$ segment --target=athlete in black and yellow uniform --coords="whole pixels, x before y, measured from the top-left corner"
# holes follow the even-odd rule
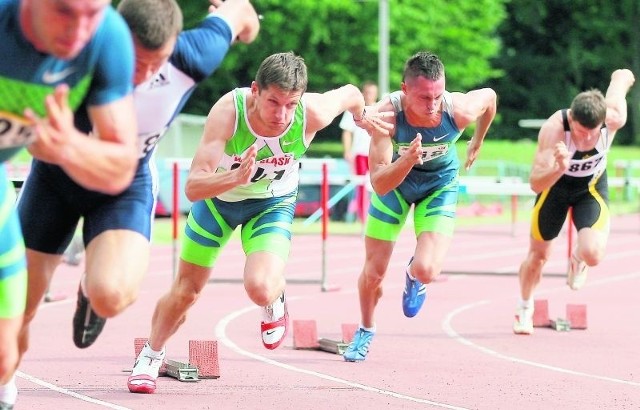
[[[573,251],[567,276],[567,283],[571,289],[576,290],[582,287],[586,280],[587,266],[596,266],[603,257],[609,232],[608,190],[606,168],[607,154],[616,132],[626,123],[627,112],[626,95],[635,80],[632,71],[624,69],[614,71],[605,97],[599,90],[584,91],[575,97],[569,110],[558,110],[542,125],[538,138],[538,145],[530,177],[531,187],[537,195],[532,217],[530,246],[528,254],[519,270],[520,296],[513,329],[516,334],[531,334],[533,330],[533,293],[541,278],[542,269],[549,256],[553,239],[558,235],[570,208],[573,222],[578,230],[577,245]]]

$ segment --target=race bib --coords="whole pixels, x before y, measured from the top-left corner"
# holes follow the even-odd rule
[[[8,112],[0,111],[0,149],[12,148],[26,146],[35,139],[35,134],[29,121],[24,118]]]
[[[141,134],[138,135],[138,143],[139,157],[141,158],[146,156],[150,152],[154,150],[157,144],[162,137],[165,133],[167,129],[167,126],[158,132],[153,132]]]
[[[449,144],[437,144],[435,145],[428,145],[422,146],[423,153],[422,154],[422,159],[424,162],[432,160],[447,154],[449,146]],[[409,147],[408,145],[398,146],[398,154],[401,155],[408,151]]]

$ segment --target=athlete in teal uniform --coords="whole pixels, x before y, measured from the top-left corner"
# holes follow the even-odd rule
[[[79,182],[105,191],[123,189],[131,180],[135,166],[133,105],[129,78],[133,75],[133,46],[128,28],[106,1],[0,0],[0,48],[3,56],[0,60],[0,160],[4,162],[26,145],[35,158],[58,166]],[[14,188],[5,175],[4,165],[0,165],[0,298],[0,409],[12,408],[17,396],[13,373],[26,346],[26,328],[20,333],[22,338],[18,344],[18,334],[23,324],[29,317],[23,317],[26,304],[37,305],[42,294],[37,288],[27,290],[25,248],[15,210]],[[90,138],[82,133],[93,129],[99,134],[101,138]],[[90,127],[83,128],[81,124],[89,119],[89,111],[94,122]],[[39,219],[38,212],[32,218]]]
[[[262,63],[250,88],[236,89],[222,97],[213,107],[206,122],[203,137],[194,158],[185,187],[187,197],[194,202],[182,239],[183,247],[178,274],[170,291],[157,303],[153,318],[148,350],[140,353],[129,380],[130,386],[136,384],[135,392],[152,393],[156,388],[156,381],[167,341],[183,322],[187,311],[197,299],[208,280],[216,258],[234,230],[240,225],[242,243],[246,258],[243,276],[245,288],[251,300],[263,308],[264,316],[260,326],[263,345],[270,350],[278,347],[286,335],[288,320],[284,291],[285,286],[284,271],[290,248],[291,228],[298,185],[300,159],[318,131],[330,124],[337,115],[349,109],[361,125],[364,121],[364,99],[357,86],[349,85],[323,93],[306,93],[307,73],[303,59],[290,52],[270,55]],[[372,124],[378,124],[377,119],[368,120]]]
[[[520,297],[517,305],[513,329],[514,333],[529,335],[533,333],[534,291],[541,279],[543,268],[550,255],[552,243],[562,228],[570,207],[573,222],[578,232],[577,246],[573,249],[567,275],[567,285],[575,291],[585,285],[588,266],[596,266],[604,256],[609,233],[608,187],[606,170],[608,153],[617,130],[625,125],[627,117],[626,95],[635,81],[633,73],[625,68],[612,72],[610,83],[605,96],[598,90],[585,91],[576,96],[568,110],[559,110],[546,120],[540,129],[537,148],[530,176],[530,185],[537,195],[532,215],[531,235],[528,253],[519,270]]]
[[[375,331],[374,310],[382,294],[382,285],[395,243],[412,205],[414,206],[414,226],[417,242],[414,254],[406,271],[406,284],[402,300],[404,314],[410,318],[417,314],[426,296],[425,284],[429,283],[440,273],[444,257],[449,247],[454,227],[456,206],[458,195],[458,162],[455,143],[469,124],[477,121],[475,132],[468,146],[466,168],[470,167],[477,157],[482,143],[496,112],[496,93],[491,89],[485,88],[463,93],[450,93],[445,90],[444,66],[437,56],[428,52],[419,52],[406,62],[401,90],[390,94],[375,106],[379,111],[392,111],[396,114],[389,120],[393,126],[392,138],[373,132],[370,153],[371,182],[375,192],[370,205],[365,234],[366,261],[358,282],[361,311],[361,324],[344,355],[346,361],[364,361]]]

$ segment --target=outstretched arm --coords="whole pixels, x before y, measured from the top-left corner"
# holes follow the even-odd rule
[[[467,158],[464,168],[468,170],[477,158],[484,139],[493,120],[495,118],[497,106],[497,96],[494,90],[490,88],[482,88],[484,89],[473,90],[465,94],[454,93],[454,112],[456,124],[459,129],[463,129],[473,122],[476,122],[474,134],[469,143],[467,149]]]
[[[613,133],[625,125],[627,118],[627,107],[626,96],[629,90],[635,81],[635,77],[631,71],[627,69],[618,69],[613,72],[611,76],[611,80],[605,96],[607,106],[606,125],[612,138]]]
[[[259,16],[249,0],[210,0],[211,4],[208,12],[218,14],[227,19],[231,25],[234,33],[235,39],[240,42],[248,44],[254,41],[258,34],[260,27]]]

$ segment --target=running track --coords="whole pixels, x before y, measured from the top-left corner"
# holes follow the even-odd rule
[[[18,382],[20,393],[16,409],[260,409],[403,409],[426,408],[465,409],[640,409],[640,334],[638,327],[640,276],[640,217],[632,215],[615,219],[605,262],[591,270],[587,286],[577,293],[568,289],[560,275],[566,269],[566,238],[559,238],[537,296],[548,299],[552,318],[564,316],[565,303],[587,303],[589,329],[564,332],[538,328],[533,336],[516,336],[510,332],[517,295],[517,267],[525,254],[528,241],[526,224],[518,226],[514,237],[509,226],[464,227],[457,230],[442,280],[429,286],[428,300],[418,316],[409,320],[402,315],[400,297],[404,284],[403,269],[413,251],[414,237],[408,227],[396,247],[377,314],[378,333],[365,363],[345,363],[340,356],[324,352],[293,350],[291,333],[281,348],[271,352],[262,347],[259,335],[260,311],[249,302],[240,283],[226,280],[209,284],[185,323],[168,345],[168,358],[186,361],[188,339],[218,340],[221,378],[186,384],[170,378],[160,378],[156,395],[135,395],[128,392],[125,382],[134,360],[134,337],[147,337],[155,301],[167,290],[172,279],[172,248],[166,246],[153,248],[152,266],[137,302],[121,315],[109,321],[100,339],[86,351],[75,348],[71,339],[71,323],[80,268],[65,266],[57,272],[52,288],[70,296],[64,301],[43,304],[32,326],[32,347],[21,364]],[[320,337],[339,338],[341,324],[359,321],[356,281],[363,261],[363,240],[358,236],[330,236],[326,246],[326,268],[330,284],[340,289],[322,293],[319,284],[297,284],[293,282],[320,278],[322,267],[322,244],[319,236],[296,236],[286,274],[291,282],[287,289],[291,319],[316,319]],[[213,277],[236,280],[244,262],[238,242],[232,242],[222,255]]]

